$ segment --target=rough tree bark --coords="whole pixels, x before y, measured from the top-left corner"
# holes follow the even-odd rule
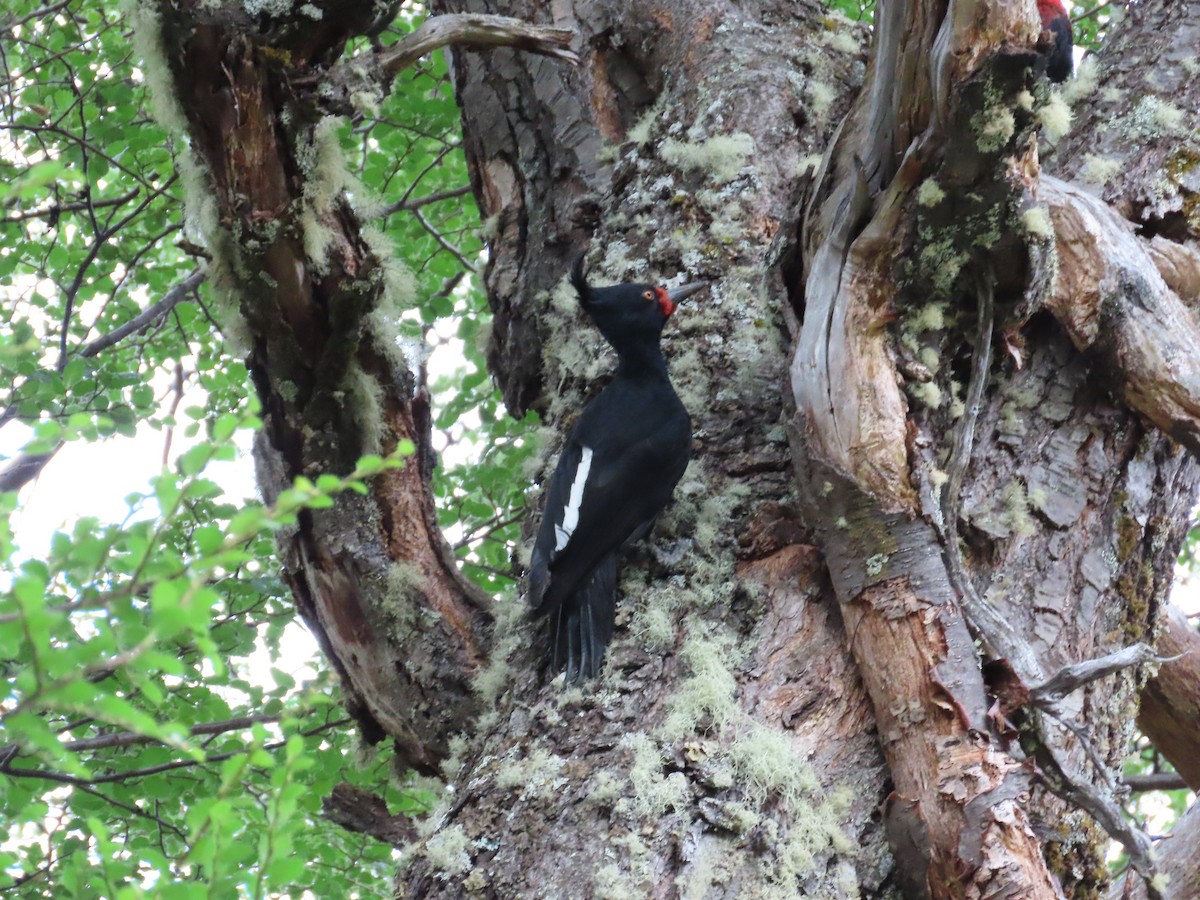
[[[489,604],[459,578],[431,516],[426,399],[379,329],[389,290],[384,268],[346,196],[320,183],[321,107],[345,87],[334,64],[348,38],[372,27],[371,4],[318,3],[319,20],[268,20],[198,0],[163,4],[157,24],[179,117],[194,146],[216,286],[244,338],[265,414],[260,477],[268,497],[295,475],[347,470],[359,454],[412,441],[418,462],[303,522],[282,548],[296,602],[339,671],[366,738],[395,740],[402,762],[449,779],[446,800],[405,854],[397,896],[976,897],[1096,896],[1106,885],[1105,836],[1077,804],[1102,818],[1111,808],[1104,783],[1126,750],[1144,667],[1124,668],[1060,699],[1037,687],[1064,666],[1154,638],[1198,471],[1179,443],[1196,447],[1196,252],[1194,160],[1142,153],[1149,135],[1112,142],[1107,159],[1135,159],[1097,198],[1081,191],[1074,160],[1044,175],[1036,130],[1059,109],[1038,69],[1033,4],[881,2],[867,68],[866,33],[812,0],[508,3],[438,0],[435,12],[502,13],[572,31],[580,67],[514,50],[453,51],[473,186],[493,236],[485,282],[495,315],[490,362],[513,413],[536,407],[548,424],[544,464],[605,367],[601,338],[583,322],[561,278],[572,255],[588,248],[595,281],[710,279],[708,296],[681,310],[667,329],[672,375],[695,421],[695,459],[650,543],[624,570],[620,627],[600,683],[563,692],[542,670],[541,642],[517,603]],[[1136,82],[1154,48],[1120,40],[1107,73],[1116,109],[1133,115],[1152,91],[1197,89]],[[1196,126],[1195,104],[1145,112],[1181,135]],[[1129,28],[1163,28],[1177,15],[1167,3],[1142,3]],[[1053,153],[1102,144],[1105,122],[1095,117]],[[1174,177],[1176,199],[1149,202],[1157,177]],[[1157,69],[1188,66],[1164,53]],[[1086,743],[1059,723],[1084,724]]]

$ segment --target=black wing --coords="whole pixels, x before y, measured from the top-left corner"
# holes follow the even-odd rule
[[[680,406],[680,414],[662,422],[646,424],[631,445],[623,442],[630,434],[623,428],[620,434],[599,433],[582,418],[567,444],[551,485],[532,560],[530,600],[538,613],[549,613],[586,582],[597,565],[633,537],[645,530],[667,503],[687,464],[690,448],[690,422]],[[588,462],[581,496],[577,496],[582,465]],[[577,517],[573,522],[567,514],[576,499]]]

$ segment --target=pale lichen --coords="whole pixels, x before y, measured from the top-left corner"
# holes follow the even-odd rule
[[[688,632],[680,652],[690,674],[670,697],[668,703],[668,713],[661,730],[665,738],[677,739],[694,732],[705,723],[710,727],[719,727],[733,718],[737,710],[735,696],[737,685],[729,664],[733,656],[733,648],[728,640],[706,634],[695,624]]]
[[[995,152],[1003,149],[1015,134],[1016,120],[1011,110],[1001,105],[989,105],[972,119],[972,125],[977,137],[977,147],[982,152]]]
[[[634,815],[644,818],[657,818],[667,809],[681,809],[686,806],[689,798],[687,779],[682,773],[674,772],[667,776],[663,775],[665,755],[660,745],[642,731],[625,736],[623,744],[633,755],[628,777],[633,785],[633,797],[622,798],[617,807],[629,809]]]
[[[1079,172],[1080,178],[1087,184],[1099,187],[1104,187],[1121,171],[1123,164],[1119,158],[1104,157],[1092,154],[1086,154]]]
[[[696,143],[689,143],[669,138],[660,145],[660,154],[665,161],[684,170],[698,170],[718,183],[728,182],[737,176],[746,165],[755,148],[754,141],[750,135],[740,132],[734,134],[716,135]]]
[[[935,206],[943,200],[946,196],[944,191],[933,178],[926,178],[921,184],[917,192],[917,201],[919,205],[926,207],[931,207]]]
[[[472,863],[470,854],[471,842],[461,825],[454,824],[443,828],[426,840],[424,847],[424,856],[437,872],[439,878],[447,880],[454,875],[461,875],[470,870]]]
[[[1073,78],[1067,81],[1062,87],[1060,92],[1065,102],[1072,105],[1092,94],[1098,86],[1100,77],[1100,66],[1095,56],[1087,55],[1076,64]]]
[[[1072,112],[1070,107],[1061,97],[1058,93],[1051,93],[1045,103],[1038,109],[1037,119],[1042,129],[1042,134],[1051,145],[1058,143],[1070,130],[1072,118]]]
[[[935,382],[925,382],[923,383],[911,383],[907,386],[910,394],[919,402],[925,406],[935,410],[942,405],[943,393],[940,387]]]
[[[1035,206],[1027,209],[1022,213],[1021,220],[1025,230],[1028,234],[1048,240],[1054,236],[1054,228],[1047,209],[1042,206]]]

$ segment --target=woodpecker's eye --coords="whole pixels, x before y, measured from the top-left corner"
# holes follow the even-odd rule
[[[651,290],[645,290],[643,294],[644,299],[651,300],[655,300],[655,293]]]

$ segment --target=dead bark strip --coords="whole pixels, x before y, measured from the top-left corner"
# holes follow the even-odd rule
[[[899,245],[931,240],[914,228],[905,209],[921,179],[939,173],[948,190],[977,190],[996,175],[994,150],[981,152],[970,120],[981,98],[961,84],[968,75],[1000,84],[1005,75],[980,31],[984,11],[962,3],[942,23],[917,3],[882,7],[867,85],[825,161],[825,177],[806,219],[805,309],[790,375],[799,417],[793,441],[800,470],[807,471],[805,507],[820,529],[852,646],[872,698],[895,788],[888,810],[891,842],[911,896],[959,896],[959,891],[1059,897],[1027,815],[1029,772],[1008,753],[986,719],[987,691],[975,655],[974,639],[959,611],[937,533],[929,523],[911,517],[919,507],[918,488],[930,476],[915,472],[913,423],[896,364],[895,337],[887,327],[901,301],[896,288]],[[987,25],[991,37],[1003,33],[1016,43],[1031,37],[1028,23],[1002,8]],[[1001,176],[998,204],[1011,189]],[[952,274],[942,290],[948,292],[958,280]]]
[[[247,346],[248,362],[263,408],[264,427],[257,449],[260,485],[268,501],[299,476],[349,472],[362,454],[391,452],[408,442],[416,449],[405,468],[375,478],[370,496],[345,495],[331,509],[308,511],[280,542],[285,574],[301,613],[341,676],[348,706],[369,742],[392,738],[401,763],[431,773],[447,754],[449,737],[465,728],[480,708],[469,681],[487,657],[492,617],[490,601],[461,577],[437,525],[430,490],[430,420],[427,395],[382,324],[392,305],[383,262],[364,235],[360,219],[343,192],[316,183],[337,174],[317,170],[311,161],[337,137],[320,119],[320,66],[339,55],[348,39],[372,26],[370,8],[329,7],[316,25],[276,29],[233,8],[198,3],[161,4],[163,45],[193,147],[206,177],[205,197],[193,197],[214,257],[211,277],[230,332]],[[292,64],[296,90],[287,90],[277,69],[281,53]],[[561,33],[539,48],[558,48]]]

